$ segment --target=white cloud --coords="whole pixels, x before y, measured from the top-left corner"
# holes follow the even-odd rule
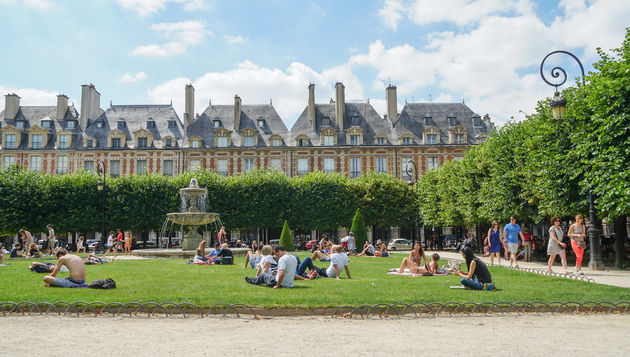
[[[147,75],[143,72],[138,72],[134,74],[127,73],[123,74],[118,80],[122,83],[132,83],[142,81],[147,78]]]
[[[325,11],[319,6],[314,2],[312,1],[310,2],[312,10],[316,13],[320,14],[321,16],[325,16],[327,15],[326,11]]]
[[[2,97],[0,101],[0,111],[4,110],[5,104],[4,94],[14,93],[20,96],[20,105],[45,106],[55,106],[57,103],[57,95],[61,93],[56,91],[36,89],[32,88],[22,88],[8,87],[0,85],[0,93]],[[79,102],[75,99],[71,98],[68,103]]]
[[[231,44],[239,44],[243,43],[247,41],[247,39],[239,35],[238,36],[226,35],[224,37],[226,41],[227,42]]]
[[[206,6],[203,0],[115,0],[123,8],[135,11],[141,16],[146,16],[157,12],[165,8],[166,4],[170,2],[182,4],[184,9],[188,11],[196,10]]]
[[[385,25],[396,30],[398,22],[403,15],[405,11],[405,7],[400,0],[386,0],[383,7],[379,10],[379,14],[383,19]]]
[[[242,98],[243,104],[259,104],[268,103],[272,98],[274,106],[289,128],[304,108],[307,102],[308,93],[307,89],[309,81],[316,84],[316,102],[321,103],[328,103],[329,99],[334,96],[333,86],[338,81],[343,82],[346,87],[346,98],[363,98],[363,88],[358,79],[350,70],[348,66],[341,66],[328,69],[319,73],[302,63],[294,62],[286,70],[262,67],[250,61],[243,61],[233,69],[222,72],[209,72],[192,81],[187,78],[180,77],[165,82],[148,90],[148,95],[154,103],[163,103],[172,100],[178,113],[183,113],[184,101],[184,88],[186,84],[191,83],[195,86],[196,106],[196,112],[200,113],[207,107],[209,98],[215,104],[232,104],[236,93]]]
[[[160,23],[151,25],[151,29],[155,31],[160,32],[163,37],[170,41],[163,44],[152,44],[139,46],[134,49],[131,54],[135,56],[162,57],[177,54],[185,53],[188,47],[199,43],[204,40],[206,35],[212,34],[212,32],[205,29],[205,24],[200,21],[184,21],[186,22],[168,23]]]

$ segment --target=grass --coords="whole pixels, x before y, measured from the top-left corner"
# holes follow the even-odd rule
[[[444,302],[541,301],[545,302],[558,301],[630,301],[630,289],[551,277],[522,272],[500,267],[489,267],[498,290],[491,292],[449,289],[450,285],[459,285],[459,278],[453,275],[416,278],[386,275],[386,269],[398,266],[403,254],[388,258],[351,257],[350,267],[352,280],[318,279],[314,281],[296,281],[296,288],[275,290],[267,287],[247,284],[243,277],[254,274],[254,270],[241,268],[245,258],[236,258],[235,266],[202,266],[190,265],[179,259],[162,259],[127,261],[119,260],[112,264],[87,266],[87,281],[110,277],[117,281],[117,289],[110,290],[45,288],[42,281],[44,274],[31,273],[27,268],[29,260],[5,259],[9,266],[0,268],[0,301],[15,301],[52,302],[57,301],[150,302],[190,302],[200,306],[208,306],[215,303],[240,303],[262,307],[292,307],[309,308],[367,304],[403,302]],[[68,273],[60,273],[59,277],[65,277]],[[328,266],[322,262],[315,265]],[[300,258],[307,256],[301,252]]]

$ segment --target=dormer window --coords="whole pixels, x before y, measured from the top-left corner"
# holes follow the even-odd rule
[[[104,126],[104,122],[102,121],[98,121],[97,124],[97,128],[103,128]]]
[[[228,145],[228,137],[224,136],[222,137],[218,137],[217,140],[217,147],[227,147]]]
[[[148,121],[147,122],[147,129],[150,129],[155,128],[155,121],[151,120],[150,120]]]
[[[52,121],[50,120],[44,120],[40,122],[42,123],[41,124],[42,128],[46,129],[50,129],[52,126]]]
[[[352,119],[352,126],[359,126],[360,124],[360,117],[356,116],[353,116]]]
[[[360,143],[360,139],[359,135],[350,135],[350,145],[359,145]]]
[[[411,145],[411,137],[403,137],[402,140],[402,144],[405,145]]]
[[[431,117],[426,117],[425,116],[424,121],[425,126],[429,126],[433,125],[433,122]]]
[[[265,126],[265,120],[261,118],[258,118],[257,123],[258,123],[258,127],[260,128],[264,128]]]
[[[298,138],[298,146],[303,147],[308,146],[308,139],[304,138],[300,138],[299,140]]]
[[[243,142],[243,146],[254,146],[254,136],[245,136]]]
[[[377,137],[377,145],[385,145],[385,138],[383,137]]]
[[[449,125],[452,126],[456,126],[457,124],[457,118],[455,117],[450,117],[448,118],[449,122]]]
[[[172,139],[170,138],[166,138],[165,142],[165,146],[168,148],[172,147]]]
[[[76,121],[72,120],[66,122],[66,129],[74,129],[76,126]]]
[[[272,146],[281,146],[281,139],[275,138],[273,139],[272,140]]]
[[[200,146],[200,140],[192,140],[191,143],[191,147],[194,148],[199,148]]]
[[[68,135],[64,134],[60,134],[62,135],[59,135],[59,147],[60,149],[64,149],[68,147]],[[41,139],[41,134],[40,136],[40,141]],[[41,141],[40,144],[41,146]]]
[[[86,147],[89,148],[93,148],[94,146],[94,141],[90,139],[89,138],[86,142]]]
[[[15,127],[18,129],[24,129],[25,127],[25,122],[20,120],[21,121],[15,121]]]
[[[169,120],[168,123],[168,128],[175,128],[176,126],[176,124],[174,120]]]
[[[321,122],[323,127],[327,127],[330,126],[330,118],[328,117],[322,117]]]
[[[147,141],[148,141],[146,137],[141,137],[139,138],[138,139],[138,147],[141,148],[146,148],[147,146]]]
[[[32,140],[31,144],[31,148],[36,149],[41,149],[42,147],[42,134],[32,134],[31,140]]]
[[[464,144],[464,134],[454,134],[454,144]]]
[[[426,144],[433,145],[437,144],[437,135],[435,134],[427,134],[426,137],[427,141]]]
[[[326,135],[323,137],[324,141],[324,146],[334,146],[334,136],[332,135]]]
[[[124,129],[125,127],[125,122],[123,121],[118,121],[117,123],[117,127],[120,131],[120,129]]]
[[[213,120],[213,128],[219,128],[220,126],[220,120]]]
[[[121,148],[121,138],[112,138],[111,141],[111,147],[114,148]]]
[[[16,134],[6,134],[5,137],[4,148],[8,149],[12,149],[16,148]]]
[[[474,126],[481,126],[481,118],[479,116],[475,116],[474,118],[473,116],[473,120]]]

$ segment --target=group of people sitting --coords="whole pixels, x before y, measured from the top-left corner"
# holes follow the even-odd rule
[[[220,244],[219,242],[215,243],[214,249],[209,252],[209,254],[206,254],[206,250],[207,242],[204,240],[202,240],[199,245],[195,252],[195,255],[192,261],[193,264],[200,264],[204,265],[209,264],[218,264],[229,265],[234,264],[234,259],[233,254],[229,247],[227,243]]]

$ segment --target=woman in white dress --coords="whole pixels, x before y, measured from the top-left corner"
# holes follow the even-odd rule
[[[548,268],[551,273],[552,269],[552,266],[555,260],[556,255],[560,255],[561,259],[561,262],[566,274],[571,274],[571,272],[567,270],[566,248],[566,244],[562,242],[563,236],[563,232],[560,226],[561,220],[557,217],[553,217],[551,221],[552,225],[549,230],[549,240],[548,245],[547,252],[550,257],[548,263]]]

